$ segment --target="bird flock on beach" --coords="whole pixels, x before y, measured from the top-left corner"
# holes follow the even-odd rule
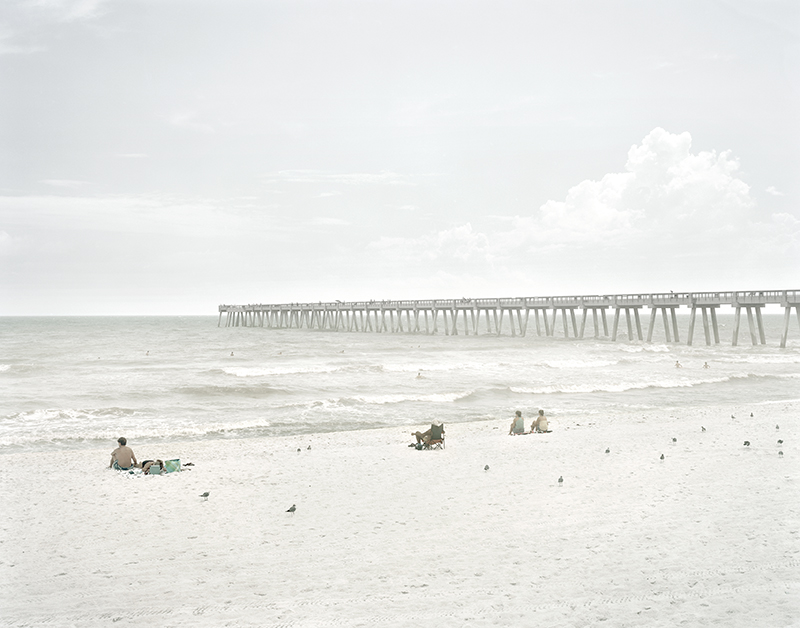
[[[292,504],[285,512],[293,514],[298,510],[296,504]],[[206,491],[198,495],[206,502],[210,495],[210,491]],[[563,475],[559,475],[556,483],[560,488],[564,483]],[[744,440],[743,447],[751,447],[751,440]],[[784,439],[777,439],[777,445],[781,447],[784,443]],[[484,464],[484,472],[489,471],[490,467],[488,464]],[[784,454],[783,450],[778,450],[778,456],[782,458]],[[701,425],[700,429],[702,433],[707,431],[706,427]],[[672,437],[671,441],[673,444],[677,443],[677,437]],[[611,451],[610,447],[606,447],[605,454],[609,454]],[[665,456],[662,452],[659,459],[664,462]],[[776,423],[775,428],[776,431],[780,430],[780,426]],[[300,453],[303,449],[297,447],[297,452]],[[753,418],[755,415],[751,412],[749,417]],[[308,445],[306,449],[311,450],[311,445]],[[731,419],[735,419],[735,415],[731,414]]]

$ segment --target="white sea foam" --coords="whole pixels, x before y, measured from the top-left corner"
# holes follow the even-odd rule
[[[393,394],[356,396],[352,398],[361,403],[381,405],[386,404],[394,404],[408,402],[449,403],[471,396],[472,391],[465,392],[443,393],[416,395]]]
[[[215,318],[155,320],[151,318],[97,319],[75,331],[75,321],[52,319],[46,321],[0,320],[0,398],[0,445],[15,443],[32,448],[55,446],[112,443],[122,434],[137,443],[175,438],[219,438],[295,434],[300,430],[369,428],[392,424],[420,424],[435,416],[447,423],[493,419],[506,423],[510,411],[548,393],[548,412],[585,416],[598,407],[628,405],[645,407],[755,404],[797,398],[800,347],[792,337],[786,349],[778,348],[782,318],[770,319],[765,347],[641,343],[503,336],[455,337],[394,334],[329,334],[267,330],[218,330]],[[142,339],[146,338],[150,354],[145,360]],[[673,368],[676,359],[685,367]]]
[[[619,362],[615,360],[591,359],[553,359],[541,363],[549,368],[568,369],[591,368],[599,368],[613,366]]]
[[[288,365],[279,367],[228,367],[222,369],[224,373],[238,377],[254,377],[275,376],[290,375],[313,374],[331,373],[340,370],[336,367],[311,365],[301,366],[294,366]]]
[[[697,379],[686,378],[632,382],[605,383],[601,384],[590,383],[584,384],[569,384],[533,387],[509,387],[512,392],[523,394],[586,393],[619,393],[631,390],[642,390],[650,388],[661,388],[665,389],[676,388],[688,388],[708,384],[717,384],[750,377],[753,375],[739,375]]]

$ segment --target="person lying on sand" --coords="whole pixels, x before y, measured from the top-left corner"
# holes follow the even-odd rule
[[[111,453],[111,461],[109,467],[118,470],[128,470],[138,465],[135,455],[131,448],[127,446],[127,439],[121,436],[118,440],[119,447]]]
[[[162,460],[159,459],[155,460],[151,460],[143,461],[142,465],[142,469],[143,473],[147,475],[150,474],[150,470],[152,466],[156,466],[161,468],[162,472],[164,471],[164,464]]]
[[[525,434],[524,421],[521,411],[516,411],[516,415],[511,424],[509,434],[510,435]]]
[[[539,415],[532,426],[531,432],[548,432],[548,420],[544,414],[544,411],[540,409],[539,411]]]

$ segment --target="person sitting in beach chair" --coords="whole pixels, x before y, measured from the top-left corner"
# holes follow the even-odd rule
[[[545,415],[544,416],[544,411],[540,409],[539,411],[539,415],[534,423],[532,427],[531,432],[539,432],[541,433],[548,432],[548,421]]]
[[[524,421],[521,411],[516,411],[516,415],[510,427],[509,435],[525,434]]]
[[[423,432],[418,431],[412,434],[416,439],[416,445],[417,449],[444,449],[444,438],[445,432],[443,424],[436,420],[427,431]]]

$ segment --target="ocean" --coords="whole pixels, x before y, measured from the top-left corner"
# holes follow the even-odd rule
[[[541,407],[555,426],[644,418],[654,408],[681,410],[700,406],[729,407],[732,412],[800,398],[800,332],[794,317],[786,349],[779,348],[783,314],[765,314],[767,345],[751,346],[745,319],[737,347],[731,347],[733,315],[719,314],[721,345],[705,346],[701,325],[695,329],[694,346],[666,343],[658,322],[652,344],[622,340],[474,335],[449,336],[399,333],[330,332],[217,326],[217,317],[0,317],[0,452],[35,451],[111,446],[122,435],[135,445],[192,439],[231,439],[402,426],[404,430],[427,426],[434,418],[448,424],[492,419],[505,429],[515,410],[522,410],[527,425]],[[686,340],[689,315],[679,316],[681,339]]]

